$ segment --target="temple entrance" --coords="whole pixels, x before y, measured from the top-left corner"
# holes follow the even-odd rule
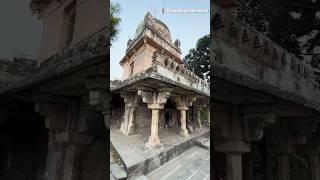
[[[173,128],[174,126],[178,124],[178,117],[179,117],[178,113],[179,113],[176,107],[176,103],[172,100],[170,99],[169,98],[164,106],[164,110],[163,111],[164,115],[164,119],[161,121],[159,121],[163,123],[161,123],[161,127],[165,129],[169,128]]]

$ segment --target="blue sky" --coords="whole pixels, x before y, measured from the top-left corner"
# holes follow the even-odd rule
[[[6,58],[11,59],[15,57],[25,56],[31,58],[36,59],[38,54],[38,50],[40,43],[41,36],[42,30],[42,24],[41,20],[38,20],[36,16],[33,16],[31,10],[29,6],[30,0],[0,0],[0,20],[1,24],[0,33],[0,58]]]
[[[210,0],[111,0],[111,2],[117,3],[121,6],[120,17],[122,19],[119,27],[120,31],[116,39],[113,43],[110,50],[110,79],[121,79],[122,69],[119,62],[125,54],[126,45],[129,38],[133,38],[138,25],[143,19],[145,15],[148,11],[154,16],[165,23],[170,29],[172,40],[179,39],[181,43],[182,58],[186,55],[190,49],[194,48],[198,39],[210,32],[210,13],[166,13],[162,14],[162,8],[167,9],[197,9],[210,11]]]

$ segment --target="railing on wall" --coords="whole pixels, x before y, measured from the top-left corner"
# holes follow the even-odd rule
[[[220,14],[215,14],[212,19],[213,27],[213,38],[216,40],[222,40],[229,45],[237,48],[239,53],[243,53],[257,62],[267,67],[271,68],[275,70],[280,71],[284,70],[286,66],[290,66],[290,70],[292,73],[309,80],[315,83],[314,78],[314,73],[311,65],[307,62],[298,58],[294,55],[268,38],[263,34],[256,31],[256,30],[242,22],[238,19],[234,18],[226,13],[222,13]],[[224,63],[218,61],[215,63]]]

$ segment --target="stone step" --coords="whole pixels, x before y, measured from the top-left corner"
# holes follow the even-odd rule
[[[114,176],[110,173],[110,180],[115,180]]]
[[[127,179],[127,173],[125,169],[126,168],[124,168],[117,164],[110,164],[110,170],[111,174],[115,180],[123,180]]]
[[[195,141],[195,144],[205,149],[210,150],[210,138],[202,137],[198,139]]]
[[[176,131],[168,129],[169,130],[162,130],[161,135],[162,142],[163,144],[162,148],[157,149],[153,151],[146,147],[144,143],[147,141],[147,135],[149,135],[149,130],[147,133],[141,132],[138,134],[130,136],[125,136],[120,133],[116,130],[111,132],[111,142],[113,147],[115,147],[115,151],[119,154],[127,172],[128,180],[132,177],[138,177],[149,173],[163,165],[174,158],[177,157],[195,145],[196,139],[203,137],[209,137],[210,131],[206,128],[196,130],[187,137],[182,137],[177,135]],[[199,148],[201,147],[195,146]],[[201,149],[205,150],[204,148]]]
[[[152,179],[164,180],[183,179],[189,180],[193,179],[198,180],[210,180],[210,151],[207,150],[198,146],[194,146],[189,149],[177,157],[176,157],[168,162],[157,169],[147,174],[147,178]]]
[[[140,176],[134,179],[135,180],[149,180],[145,175],[141,175],[143,176]],[[151,180],[151,179],[150,178],[150,180]]]

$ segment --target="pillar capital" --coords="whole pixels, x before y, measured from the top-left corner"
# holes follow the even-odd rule
[[[121,96],[124,100],[126,106],[131,107],[136,107],[137,105],[138,100],[136,94],[131,92],[124,92],[120,94],[122,95]]]
[[[181,105],[176,107],[178,108],[176,109],[180,110],[184,110],[184,111],[188,110],[188,107],[183,105]]]
[[[181,108],[185,107],[192,106],[192,105],[197,99],[195,95],[186,96],[184,95],[175,95],[174,98],[175,103],[176,101],[177,107],[181,107]]]
[[[148,104],[148,108],[151,109],[157,110],[164,109],[164,104],[154,103],[150,104]]]
[[[172,94],[171,89],[163,89],[153,90],[147,87],[140,86],[138,87],[137,88],[139,97],[140,95],[141,97],[143,102],[148,104],[148,108],[150,105],[150,109],[155,108],[162,109],[164,108],[159,106],[163,106],[166,103],[168,98],[173,95]],[[159,105],[156,105],[157,104]]]
[[[225,141],[214,141],[215,146],[215,150],[221,152],[223,152],[227,154],[241,154],[246,153],[251,151],[251,144],[247,142],[239,140],[227,140]]]
[[[43,103],[39,103],[39,102],[35,104],[35,111],[45,118],[45,124],[46,128],[53,130],[63,130],[67,127],[66,126],[68,119],[68,106],[64,104]]]

